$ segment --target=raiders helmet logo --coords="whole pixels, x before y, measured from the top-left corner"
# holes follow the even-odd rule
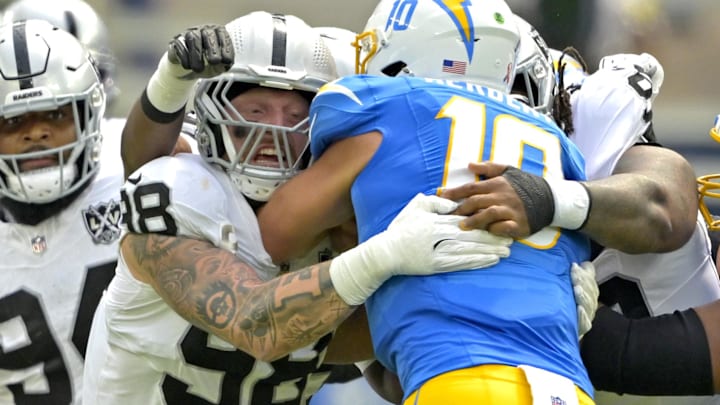
[[[86,227],[95,244],[111,244],[120,237],[120,229],[121,211],[119,202],[111,199],[108,203],[102,202],[96,205],[90,206],[86,209],[82,210],[83,219]]]

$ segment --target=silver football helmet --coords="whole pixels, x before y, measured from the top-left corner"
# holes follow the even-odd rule
[[[315,29],[321,36],[329,48],[334,58],[338,75],[341,77],[352,75],[355,73],[355,46],[353,45],[356,40],[357,34],[347,29],[336,27],[316,27]]]
[[[356,72],[387,76],[408,75],[440,79],[462,80],[478,84],[508,93],[515,77],[516,52],[520,41],[520,35],[510,8],[503,0],[453,1],[440,1],[400,2],[393,0],[381,0],[366,24],[364,31],[358,37],[359,54],[356,63]]]
[[[521,39],[517,59],[516,75],[513,87],[513,92],[520,91],[531,107],[544,114],[551,112],[556,82],[552,59],[549,49],[544,40],[533,26],[519,16],[515,16],[516,22],[520,31]]]
[[[101,142],[100,121],[105,109],[105,95],[91,57],[85,48],[74,36],[42,20],[27,20],[0,27],[0,93],[3,97],[0,107],[0,119],[7,120],[25,113],[54,110],[71,104],[75,123],[75,141],[50,150],[30,150],[24,153],[0,155],[0,195],[22,202],[40,204],[54,201],[71,193],[87,182],[97,171]],[[54,159],[59,164],[55,166],[23,171],[20,164],[27,159]]]
[[[80,0],[16,0],[8,5],[2,17],[3,24],[24,20],[35,19],[45,20],[58,27],[74,35],[83,45],[87,47],[95,62],[108,99],[108,103],[117,98],[119,91],[115,83],[116,61],[110,48],[106,26],[94,9],[87,2]]]
[[[232,104],[232,100],[247,89],[257,86],[299,91],[310,100],[324,84],[338,78],[332,54],[317,32],[298,17],[264,12],[253,12],[226,24],[235,49],[235,62],[228,72],[210,79],[201,80],[195,90],[194,103],[198,124],[197,137],[199,152],[207,161],[222,166],[244,195],[256,201],[267,201],[276,188],[306,167],[309,160],[309,137],[305,140],[304,152],[296,156],[291,151],[290,133],[308,134],[309,127],[307,116],[293,128],[247,121]],[[254,157],[260,153],[274,156],[277,161],[277,167],[254,163]],[[247,134],[243,145],[237,150],[232,140],[232,130],[237,131],[239,126]]]

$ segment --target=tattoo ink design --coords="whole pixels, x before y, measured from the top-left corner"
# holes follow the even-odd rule
[[[170,297],[168,298],[174,302],[179,302],[185,298],[190,288],[194,282],[194,276],[192,272],[184,269],[169,269],[167,270],[158,270],[158,281],[159,287]]]
[[[197,310],[200,315],[209,326],[221,329],[227,326],[233,319],[235,315],[237,306],[235,297],[232,290],[223,283],[218,281],[209,286],[203,297],[197,300],[196,305]]]

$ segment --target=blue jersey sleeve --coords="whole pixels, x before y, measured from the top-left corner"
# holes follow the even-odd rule
[[[330,83],[321,88],[311,105],[310,111],[311,123],[310,135],[311,139],[311,151],[314,157],[318,157],[333,143],[345,138],[377,130],[378,124],[376,109],[376,99],[368,82],[373,77],[365,75],[359,75],[340,79]]]
[[[569,180],[580,180],[578,181],[586,180],[585,163],[584,157],[578,148],[566,137],[562,139],[563,143],[563,157],[564,177]]]

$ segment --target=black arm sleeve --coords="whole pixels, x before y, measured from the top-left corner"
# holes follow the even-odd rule
[[[712,395],[714,390],[710,353],[704,327],[694,310],[690,309],[650,318],[638,319],[628,319],[606,307],[602,307],[598,311],[591,330],[582,339],[581,354],[589,373],[590,378],[596,389],[606,391],[642,395],[660,395],[665,396],[688,395]]]

